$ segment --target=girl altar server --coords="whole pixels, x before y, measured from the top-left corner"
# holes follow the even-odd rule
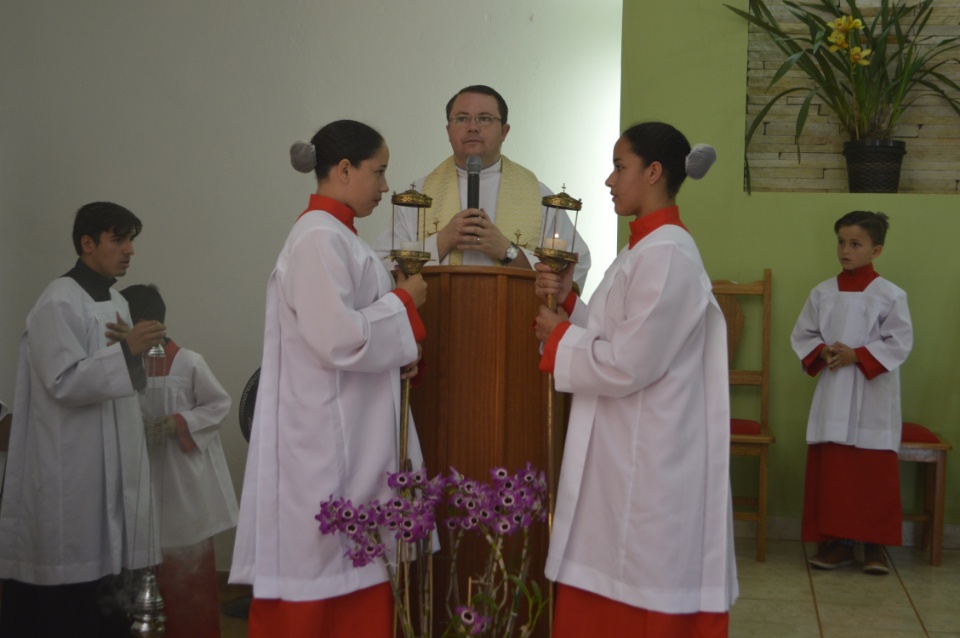
[[[534,328],[544,345],[541,369],[554,372],[557,390],[573,394],[545,575],[558,583],[553,638],[584,636],[714,637],[727,635],[729,608],[738,594],[733,548],[732,505],[729,483],[729,399],[725,323],[694,241],[680,219],[675,197],[685,177],[702,178],[716,157],[712,147],[699,145],[693,152],[686,138],[671,125],[650,121],[630,128],[617,140],[613,155],[614,170],[607,180],[617,215],[633,217],[629,245],[620,252],[588,304],[571,294],[571,268],[557,275],[539,263],[536,290],[541,299],[554,293],[562,310],[540,309]]]
[[[343,119],[320,128],[309,144],[297,143],[291,149],[291,161],[300,172],[316,171],[317,188],[306,209],[295,221],[268,283],[263,358],[242,495],[231,582],[252,584],[254,597],[249,615],[249,636],[393,637],[392,600],[386,571],[379,562],[354,569],[341,535],[321,535],[315,519],[321,501],[339,495],[358,503],[392,497],[385,473],[397,470],[400,380],[417,374],[418,344],[425,332],[416,309],[426,300],[426,284],[419,275],[394,281],[372,248],[358,237],[353,220],[369,216],[388,189],[385,174],[390,153],[381,135],[365,124]],[[422,463],[418,441],[411,427],[410,455],[415,468]]]

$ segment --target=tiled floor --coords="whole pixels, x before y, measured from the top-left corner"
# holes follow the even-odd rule
[[[944,551],[943,565],[930,567],[926,553],[914,548],[889,548],[891,571],[887,576],[871,576],[863,573],[858,564],[829,571],[808,568],[806,561],[816,550],[815,545],[789,541],[768,541],[766,563],[755,562],[755,546],[752,542],[737,538],[737,555],[740,589],[740,598],[731,611],[730,638],[762,637],[889,638],[960,636],[960,550]]]
[[[960,550],[946,550],[941,567],[931,567],[925,552],[911,548],[890,548],[891,573],[886,576],[867,576],[855,565],[832,571],[808,569],[806,561],[816,548],[793,541],[768,541],[766,563],[755,562],[755,544],[750,540],[738,538],[736,551],[741,596],[731,611],[730,638],[867,638],[960,637]],[[227,638],[246,638],[246,622],[222,616],[222,637]],[[220,593],[222,600],[231,600],[243,594],[243,589],[233,588]]]

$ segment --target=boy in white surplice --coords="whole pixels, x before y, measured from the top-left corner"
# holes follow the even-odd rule
[[[813,288],[791,335],[791,343],[807,374],[819,377],[807,426],[808,449],[802,534],[804,542],[820,542],[822,548],[809,562],[816,568],[833,569],[854,562],[853,541],[864,542],[864,572],[882,575],[889,572],[882,545],[901,545],[901,510],[897,453],[902,433],[899,370],[912,348],[912,326],[905,292],[875,272],[872,261],[881,254],[889,222],[885,214],[855,210],[834,223],[841,273]]]

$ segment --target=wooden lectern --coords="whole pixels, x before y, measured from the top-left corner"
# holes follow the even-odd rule
[[[531,326],[542,302],[534,295],[534,271],[495,267],[436,267],[424,267],[421,273],[428,284],[428,300],[419,310],[428,334],[423,355],[427,370],[423,384],[411,391],[411,407],[429,476],[448,472],[451,467],[472,478],[489,483],[489,469],[501,466],[512,472],[531,462],[540,470],[547,472],[547,375],[539,371],[539,345]],[[444,618],[449,566],[448,531],[439,529],[443,549],[434,559],[434,618]],[[543,575],[548,539],[547,524],[537,522],[532,530],[533,556],[530,572],[546,597],[546,581]],[[460,549],[458,569],[464,593],[468,576],[482,574],[485,546],[479,541]],[[557,413],[555,447],[562,448],[564,428],[561,411]],[[544,610],[535,635],[546,637],[548,620]],[[559,449],[554,452],[559,468]]]

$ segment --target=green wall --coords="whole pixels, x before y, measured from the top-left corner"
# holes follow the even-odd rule
[[[622,70],[622,126],[645,120],[662,120],[677,126],[693,144],[704,141],[717,147],[719,161],[702,182],[687,180],[678,198],[684,221],[696,239],[711,277],[747,281],[757,280],[768,266],[773,272],[771,426],[778,439],[770,454],[770,515],[800,518],[805,455],[805,424],[815,381],[803,374],[789,343],[789,334],[811,287],[839,272],[832,227],[837,218],[853,209],[881,210],[891,217],[891,226],[884,252],[875,263],[877,271],[907,291],[914,325],[914,350],[901,371],[903,416],[939,432],[956,446],[960,445],[960,305],[960,198],[953,195],[896,195],[759,193],[749,196],[742,190],[742,175],[747,27],[745,23],[717,0],[624,0]],[[955,451],[948,454],[947,523],[960,523],[960,461]],[[916,490],[918,473],[904,465],[903,484],[909,502]],[[747,459],[738,459],[734,469],[735,489],[748,475]],[[747,0],[731,0],[731,4],[746,11]],[[626,235],[621,224],[621,244]]]

